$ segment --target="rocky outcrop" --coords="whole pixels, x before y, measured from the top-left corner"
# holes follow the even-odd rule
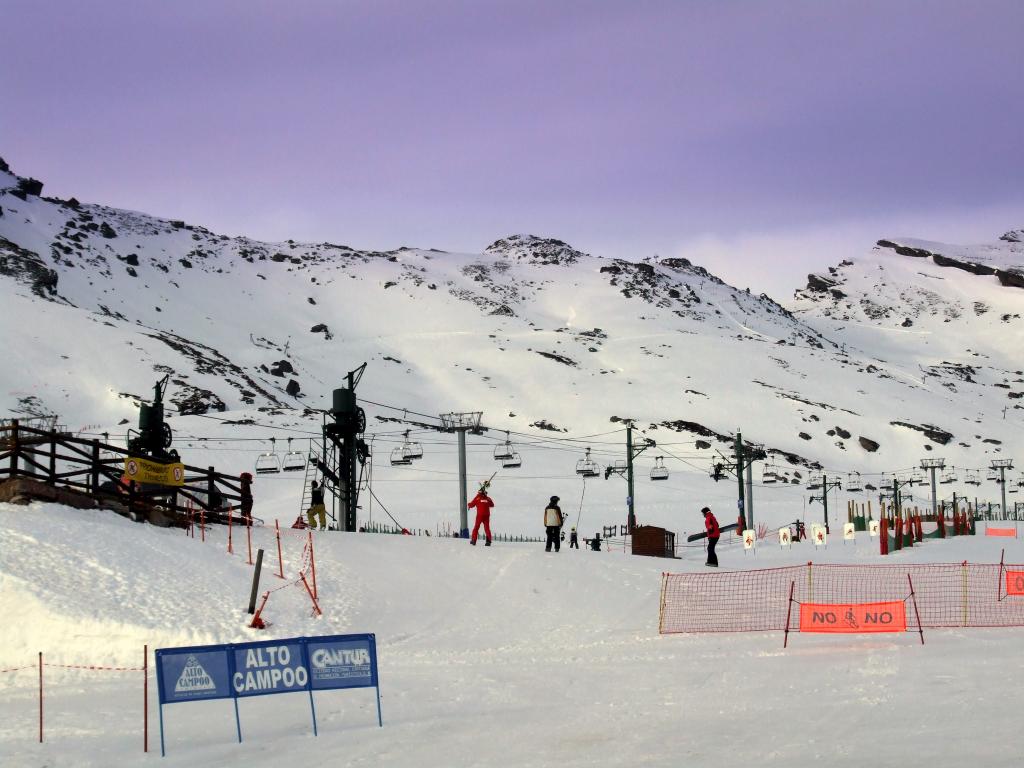
[[[497,240],[485,249],[485,253],[502,256],[536,265],[553,265],[571,264],[588,255],[575,249],[564,242],[556,239],[520,234]]]
[[[39,255],[0,237],[0,275],[9,276],[30,288],[33,294],[52,301],[57,294],[58,273],[46,265]]]

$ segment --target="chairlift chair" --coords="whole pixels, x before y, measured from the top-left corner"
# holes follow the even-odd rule
[[[502,468],[519,468],[522,464],[522,460],[520,454],[517,452],[513,452],[513,454],[502,460]]]
[[[391,453],[391,466],[403,466],[410,465],[413,461],[405,455],[404,446],[400,446],[393,449]]]
[[[989,481],[998,482],[1000,478],[999,471],[991,467],[987,474],[987,480]]]
[[[779,478],[777,466],[771,462],[766,462],[763,469],[762,478],[762,484],[774,484],[778,482]]]
[[[493,456],[494,460],[503,462],[514,457],[515,452],[509,438],[509,432],[506,430],[506,439],[504,443],[496,446],[494,450]]]
[[[283,471],[289,472],[296,471],[302,471],[306,469],[306,455],[299,451],[292,450],[291,446],[292,438],[287,438],[288,444],[288,449],[283,458],[281,467]]]
[[[810,477],[806,486],[808,490],[820,490],[822,487],[822,478],[819,476],[815,477]]]
[[[409,442],[409,430],[404,431],[404,441],[401,448],[403,457],[407,460],[407,464],[414,460],[422,458],[423,454],[422,444],[415,442]]]
[[[925,485],[926,481],[923,472],[919,471],[913,471],[909,477],[909,481],[911,485]]]
[[[980,486],[981,482],[979,470],[966,470],[964,483],[968,485]]]
[[[261,454],[257,459],[255,465],[255,470],[256,474],[275,474],[281,472],[281,466],[275,448],[276,438],[272,437],[269,439],[271,443],[271,448],[270,452]]]
[[[943,472],[940,478],[940,484],[951,484],[957,481],[957,476],[955,468],[951,467],[951,468]]]
[[[652,481],[667,480],[669,476],[669,471],[664,465],[664,459],[661,455],[655,458],[655,466],[651,469],[650,478]]]
[[[847,492],[855,493],[859,493],[863,491],[863,486],[861,477],[859,472],[852,472],[847,474],[846,488]]]
[[[585,458],[578,461],[576,467],[576,473],[584,477],[596,477],[600,475],[600,471],[598,465],[590,458],[591,449],[587,447]]]

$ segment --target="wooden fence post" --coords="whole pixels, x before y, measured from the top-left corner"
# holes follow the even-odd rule
[[[48,482],[52,485],[56,485],[56,454],[57,438],[55,430],[50,430],[49,437],[50,441],[49,464],[49,477]]]
[[[19,419],[12,419],[11,443],[12,449],[10,460],[10,476],[12,479],[17,476],[18,466],[18,459],[20,447],[19,444]]]
[[[98,439],[92,439],[92,446],[91,471],[90,477],[91,489],[92,493],[97,493],[99,489],[99,463],[100,451]]]

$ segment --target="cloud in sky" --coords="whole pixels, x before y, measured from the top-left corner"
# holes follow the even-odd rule
[[[935,230],[973,232],[988,210],[1008,212],[980,241],[1021,225],[1024,105],[1024,4],[1017,2],[811,2],[730,3],[647,0],[628,2],[325,2],[178,2],[170,4],[114,0],[103,3],[13,3],[5,7],[5,66],[0,69],[0,153],[19,171],[47,181],[47,191],[193,221],[220,231],[269,239],[327,240],[376,249],[412,245],[474,251],[513,231],[557,236],[592,251],[633,258],[687,249],[720,260],[750,283],[772,284],[782,258],[797,262],[823,248],[843,250],[840,238],[855,238],[858,251],[906,220],[905,234],[942,240]]]

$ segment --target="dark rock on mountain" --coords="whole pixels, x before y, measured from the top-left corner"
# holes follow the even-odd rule
[[[43,182],[33,178],[18,178],[17,189],[27,195],[41,196],[43,187]]]
[[[105,221],[100,224],[99,231],[102,237],[108,239],[113,239],[117,237],[117,232]]]
[[[272,364],[270,371],[271,375],[282,377],[286,374],[295,372],[292,365],[288,360],[281,360]]]
[[[875,452],[879,449],[880,445],[879,443],[866,437],[860,436],[858,439],[861,446],[864,450],[871,453]]]
[[[947,431],[932,425],[917,425],[901,421],[891,421],[890,424],[894,426],[899,426],[914,430],[922,433],[930,440],[941,445],[946,445],[953,439],[953,435]]]
[[[287,385],[285,390],[287,394],[293,397],[298,397],[301,392],[300,386],[298,381],[294,379],[290,379]]]
[[[37,254],[0,237],[0,275],[9,276],[28,286],[35,295],[51,301],[57,293],[58,275],[56,271],[46,266],[45,262]]]

